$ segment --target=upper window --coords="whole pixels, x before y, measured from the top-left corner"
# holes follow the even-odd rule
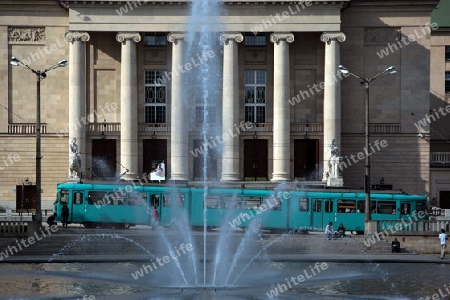
[[[145,33],[144,40],[144,45],[149,46],[166,46],[167,42],[167,38],[165,33]]]
[[[253,123],[265,123],[266,101],[266,70],[255,70],[253,71],[245,71],[245,121]]]
[[[450,94],[450,72],[445,72],[445,92],[446,94]]]
[[[160,70],[146,70],[145,73],[145,123],[166,123],[166,81],[163,76],[164,71]]]
[[[250,33],[246,33],[245,35],[244,33],[244,45],[247,46],[266,46],[266,37],[265,33],[254,34]]]
[[[450,46],[445,46],[445,60],[450,61]]]

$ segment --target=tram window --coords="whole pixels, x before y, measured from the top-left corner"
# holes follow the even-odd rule
[[[177,201],[178,199],[177,203],[178,207],[184,207],[185,205],[185,195],[183,194],[181,194],[177,196]]]
[[[322,200],[314,200],[313,211],[316,212],[321,212],[321,206]]]
[[[151,206],[153,207],[157,206],[155,207],[159,207],[160,200],[160,196],[155,194],[152,194],[151,197]]]
[[[396,210],[396,202],[394,201],[379,201],[377,202],[378,206],[378,213],[383,214],[393,214],[393,211]]]
[[[110,205],[123,205],[126,201],[126,196],[124,193],[123,195],[119,194],[117,192],[115,193],[110,193],[108,196],[108,200],[107,204]]]
[[[299,199],[299,211],[304,212],[310,211],[309,210],[309,206],[308,208],[309,202],[307,198],[301,198],[303,199]]]
[[[325,212],[333,212],[333,201],[331,200],[326,200],[325,203]]]
[[[356,212],[359,213],[365,213],[366,211],[366,203],[363,201],[358,201],[358,205],[355,207],[357,207]]]
[[[357,212],[356,211],[356,201],[352,200],[344,200],[340,199],[339,201],[338,199],[338,212],[343,213]]]
[[[128,205],[144,206],[147,203],[146,198],[147,200],[147,196],[145,193],[141,193],[133,192],[128,194]]]
[[[377,206],[375,201],[372,202],[371,200],[370,205],[371,209],[371,213],[379,213],[378,209],[377,211]]]
[[[260,206],[261,202],[261,197],[253,197],[247,196],[249,197],[244,197],[243,207],[241,208],[248,209],[256,209]]]
[[[59,197],[60,202],[64,203],[68,203],[69,193],[69,191],[67,190],[61,190]]]
[[[96,204],[98,205],[102,205],[102,206],[108,203],[108,196],[106,192],[98,192],[90,191],[88,195],[88,204],[92,205]]]
[[[401,206],[401,214],[409,215],[411,211],[411,204],[409,203],[402,203]]]
[[[163,200],[164,198],[163,205],[165,207],[170,207],[170,196],[168,195],[163,195]]]
[[[83,193],[81,192],[74,192],[73,195],[73,203],[76,204],[82,204],[83,200]]]
[[[426,212],[426,203],[424,202],[417,202],[416,205],[416,209],[417,213],[422,212],[425,214]]]
[[[228,209],[231,208],[236,208],[236,203],[240,202],[240,197],[238,196],[223,196],[222,199],[223,203],[223,207]]]
[[[220,196],[207,196],[205,199],[207,209],[208,208],[213,209],[217,209],[222,207],[221,205]]]
[[[282,199],[279,197],[271,197],[270,202],[269,202],[272,207],[273,205],[272,210],[281,211],[282,205]]]

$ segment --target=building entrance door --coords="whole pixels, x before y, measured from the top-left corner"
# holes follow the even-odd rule
[[[315,181],[320,180],[318,171],[319,165],[319,140],[313,139],[294,139],[294,176],[296,180]]]
[[[250,181],[254,181],[261,180],[263,181],[268,180],[268,140],[260,139],[255,139],[251,140],[244,140],[244,179]]]
[[[115,179],[116,171],[116,139],[93,139],[92,142],[92,162],[90,170],[91,170],[91,179],[108,180]]]
[[[167,139],[143,139],[143,173],[148,175],[156,169],[158,165],[164,161],[165,165],[166,165],[165,169],[166,175],[165,173],[165,178],[167,178]]]

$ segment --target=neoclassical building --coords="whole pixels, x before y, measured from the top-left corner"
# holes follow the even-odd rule
[[[383,184],[393,189],[422,194],[430,192],[430,142],[418,137],[419,132],[429,136],[429,127],[418,128],[416,123],[430,113],[430,58],[432,22],[431,13],[439,1],[357,1],[353,0],[292,2],[288,1],[222,1],[215,4],[199,1],[0,1],[0,84],[4,93],[0,100],[0,205],[15,209],[19,185],[35,182],[36,100],[37,96],[36,73],[9,64],[13,56],[37,70],[43,70],[63,59],[68,59],[68,67],[49,70],[40,82],[43,209],[52,207],[56,184],[69,178],[70,143],[75,141],[81,164],[78,174],[86,180],[142,179],[164,161],[167,181],[194,184],[201,181],[244,184],[271,187],[284,181],[299,187],[305,184],[319,184],[360,188],[364,186],[365,156],[370,155],[371,182],[377,189]],[[369,127],[370,149],[365,148],[365,90],[359,79],[339,72],[339,64],[363,78],[370,78],[394,65],[397,74],[378,78],[370,83]],[[336,149],[336,177],[330,174],[330,151]]]

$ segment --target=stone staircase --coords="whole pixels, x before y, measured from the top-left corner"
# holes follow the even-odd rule
[[[94,257],[119,256],[129,257],[154,255],[159,256],[167,255],[169,249],[157,232],[149,230],[142,231],[106,229],[62,228],[55,233],[45,237],[31,245],[27,244],[26,248],[22,243],[19,248],[20,238],[0,238],[0,252],[8,251],[10,256],[35,256],[50,258],[57,256],[69,256],[82,255]],[[264,234],[261,240],[257,235],[245,241],[245,250],[250,256],[263,249],[265,254],[345,254],[355,255],[363,253],[376,254],[391,254],[391,246],[389,242],[379,241],[369,247],[365,246],[363,236],[354,235],[348,238],[341,238],[328,241],[322,233],[312,233],[296,235]],[[237,231],[228,236],[222,247],[226,247],[230,253],[236,253],[238,248],[241,244],[244,234]],[[167,230],[164,234],[166,240],[170,240],[172,249],[179,246],[183,243],[189,243],[186,236],[180,237],[178,233]],[[209,232],[207,238],[207,253],[215,253],[220,234],[216,232]],[[197,250],[198,255],[201,256],[203,251],[203,232],[193,232],[193,238],[192,243]]]
[[[285,253],[308,254],[360,254],[364,251],[373,254],[387,254],[391,253],[391,244],[382,240],[368,247],[364,244],[364,236],[353,235],[350,237],[334,239],[335,240],[329,240],[321,233],[319,234],[309,234],[288,236],[273,243],[270,247],[270,253]]]

